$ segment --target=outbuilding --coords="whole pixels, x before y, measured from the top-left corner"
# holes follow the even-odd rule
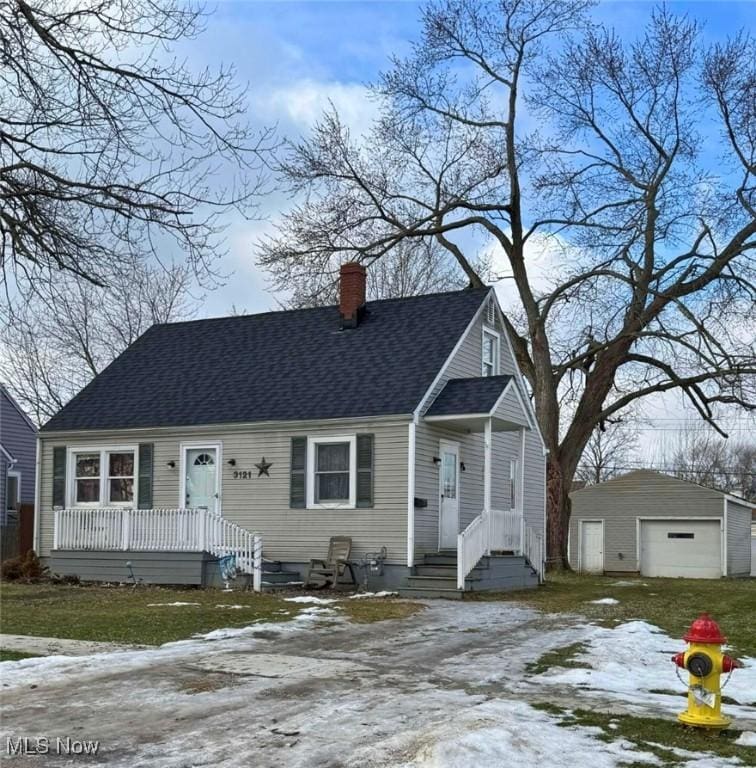
[[[649,470],[637,470],[605,482],[573,491],[569,543],[570,564],[578,571],[590,573],[637,573],[649,577],[718,578],[725,576],[749,576],[751,572],[751,517],[756,505],[732,495]]]

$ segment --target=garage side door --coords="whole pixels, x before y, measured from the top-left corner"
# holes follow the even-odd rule
[[[714,520],[710,521],[694,520],[641,520],[640,525],[640,569],[643,576],[654,577],[720,578],[722,574],[720,521]]]

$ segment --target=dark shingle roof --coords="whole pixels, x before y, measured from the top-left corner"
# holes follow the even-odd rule
[[[508,375],[457,379],[449,380],[427,411],[426,416],[440,416],[489,413],[496,403],[504,388],[512,377]]]
[[[153,326],[61,410],[43,427],[43,431],[109,429],[284,420],[323,419],[412,413],[489,291],[484,289],[369,302],[365,317],[356,329],[340,331],[338,308],[333,306]]]

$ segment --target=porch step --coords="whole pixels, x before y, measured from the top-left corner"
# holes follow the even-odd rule
[[[407,577],[405,584],[400,590],[400,595],[405,597],[461,599],[473,592],[516,590],[538,586],[538,580],[526,559],[520,555],[499,553],[483,557],[465,579],[465,590],[457,590],[457,561],[456,552],[442,552],[425,554],[422,562],[417,564],[412,575]]]
[[[265,592],[270,592],[292,588],[301,588],[303,584],[300,573],[296,571],[289,571],[281,570],[280,563],[275,570],[263,570],[261,577],[261,589]]]
[[[427,589],[457,589],[456,577],[456,573],[452,576],[410,576],[406,579],[408,588]],[[475,582],[479,582],[480,578],[468,578],[465,580],[467,589],[473,588]]]

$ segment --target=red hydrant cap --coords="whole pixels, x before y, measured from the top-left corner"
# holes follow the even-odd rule
[[[683,638],[686,642],[693,643],[718,644],[725,643],[726,639],[722,634],[718,624],[706,613],[704,613],[692,623],[687,633]]]

